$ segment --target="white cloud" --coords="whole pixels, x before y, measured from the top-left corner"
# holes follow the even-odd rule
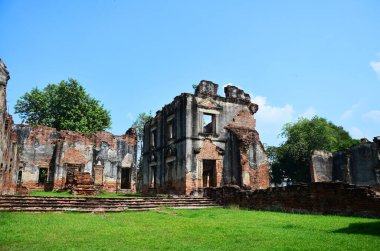
[[[380,81],[380,59],[376,59],[378,60],[374,60],[369,63],[371,67],[375,72],[379,78]],[[377,57],[380,58],[380,51],[378,54],[377,52]]]
[[[372,61],[371,60],[370,65],[372,68],[380,78],[380,61]]]
[[[272,106],[268,104],[267,103],[267,98],[262,96],[257,96],[253,98],[253,102],[259,105],[259,111],[258,111],[256,116],[259,122],[261,123],[277,125],[282,125],[287,122],[290,122],[292,119],[294,111],[292,105],[287,104],[281,107]]]
[[[257,96],[251,101],[259,105],[259,109],[255,116],[257,120],[257,131],[259,132],[261,141],[269,145],[278,145],[282,140],[278,136],[281,132],[283,125],[288,122],[291,122],[293,118],[294,112],[293,106],[289,104],[282,106],[273,106],[268,104],[266,97],[261,96]]]
[[[368,112],[363,115],[364,118],[373,122],[378,123],[380,124],[380,110],[372,110]]]
[[[316,115],[316,109],[312,107],[309,107],[305,112],[300,115],[300,117],[301,117],[305,118],[310,119],[314,116]]]
[[[341,116],[341,119],[349,119],[353,117],[353,110],[351,109],[344,111]]]
[[[341,114],[340,118],[344,120],[352,119],[360,106],[360,104],[358,103],[354,104],[350,107],[350,108],[346,110]]]

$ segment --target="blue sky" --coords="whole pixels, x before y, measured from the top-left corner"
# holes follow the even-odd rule
[[[37,86],[42,88],[49,83],[57,83],[70,77],[77,79],[91,95],[100,100],[112,115],[112,133],[121,134],[128,129],[139,113],[158,110],[182,92],[193,92],[192,85],[204,79],[220,84],[219,93],[223,96],[223,85],[230,83],[235,84],[249,93],[260,107],[257,115],[257,129],[263,142],[270,145],[278,145],[282,140],[277,137],[284,123],[294,121],[301,116],[310,117],[316,114],[344,127],[355,138],[366,137],[370,139],[380,134],[380,0],[352,1],[348,0],[288,1],[211,1],[166,1],[160,0],[142,1],[104,1],[38,1],[0,0],[0,56],[7,66],[11,76],[8,87],[8,105],[11,115],[16,100],[26,92]],[[18,116],[14,115],[15,122],[20,122]]]

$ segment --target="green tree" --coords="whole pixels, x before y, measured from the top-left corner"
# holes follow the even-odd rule
[[[58,84],[49,84],[42,90],[35,88],[28,92],[18,99],[15,108],[15,113],[19,115],[23,122],[32,125],[42,125],[56,128],[58,130],[67,130],[78,131],[87,133],[94,132],[110,128],[111,122],[110,112],[103,108],[99,101],[89,96],[81,85],[75,80],[70,78],[68,81],[62,81]]]
[[[324,150],[334,152],[348,148],[359,141],[351,138],[348,132],[344,130],[341,126],[337,126],[323,118],[315,116],[312,119],[300,118],[297,122],[285,124],[280,135],[285,138],[285,142],[278,147],[268,147],[267,150],[270,162],[271,162],[271,174],[272,182],[276,183],[287,182],[310,182],[311,178],[309,169],[311,157],[311,152],[314,150]]]

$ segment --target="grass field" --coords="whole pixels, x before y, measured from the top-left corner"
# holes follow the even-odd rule
[[[233,209],[171,210],[163,209],[159,212],[138,212],[87,214],[73,213],[0,213],[0,250],[380,250],[380,220],[363,218],[296,214],[240,210]]]

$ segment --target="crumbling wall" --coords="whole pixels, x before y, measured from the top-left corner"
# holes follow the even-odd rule
[[[124,135],[116,136],[104,131],[91,134],[62,130],[58,131],[54,128],[40,126],[14,125],[12,118],[7,112],[6,99],[6,88],[9,75],[5,65],[0,58],[0,194],[14,194],[18,185],[30,190],[37,190],[66,189],[72,185],[67,183],[69,174],[78,171],[88,173],[93,181],[95,177],[95,167],[97,171],[97,188],[112,192],[119,191],[123,186],[122,182],[128,181],[129,188],[123,191],[135,192],[137,179],[136,162],[136,149],[137,141],[135,129],[129,129]]]
[[[25,125],[12,125],[13,137],[19,147],[20,151],[18,158],[18,162],[17,169],[21,170],[22,174],[21,181],[24,186],[31,190],[44,190],[48,183],[52,181],[50,176],[45,182],[39,182],[39,176],[40,168],[46,168],[48,171],[52,167],[54,162],[53,157],[56,141],[59,136],[54,128],[44,127],[32,127]]]
[[[311,173],[312,181],[315,182],[331,181],[333,176],[333,154],[329,152],[320,150],[316,150],[312,152],[311,161]]]
[[[350,171],[351,183],[359,185],[376,185],[380,184],[380,178],[378,175],[380,172],[380,165],[379,150],[377,147],[376,143],[372,142],[363,143],[353,146],[350,150]]]
[[[294,185],[283,187],[276,187],[263,190],[243,190],[236,186],[230,186],[215,188],[204,188],[204,196],[214,199],[220,204],[225,206],[232,205],[248,209],[276,211],[322,214],[345,215],[350,215],[380,218],[380,197],[376,196],[376,193],[368,187],[363,187],[337,182],[317,182],[317,183]]]
[[[335,181],[342,181],[346,183],[350,183],[351,181],[349,168],[350,164],[350,154],[349,154],[345,151],[340,151],[333,154],[333,163],[332,180]]]
[[[262,144],[259,139],[259,135],[255,129],[254,130],[256,121],[253,117],[253,112],[245,109],[238,112],[236,116],[232,120],[232,122],[225,127],[233,136],[229,138],[237,142],[230,144],[239,148],[239,162],[236,168],[241,169],[241,174],[240,185],[244,187],[256,189],[261,189],[269,187],[269,164],[264,150]]]
[[[126,168],[135,169],[135,159],[136,135],[134,130],[130,131],[124,135],[120,136],[115,136],[107,132],[98,132],[94,134],[86,134],[78,132],[62,130],[58,131],[54,128],[39,126],[14,125],[13,131],[14,136],[21,150],[19,157],[19,165],[22,170],[22,184],[30,190],[53,189],[57,190],[68,189],[72,187],[71,181],[67,180],[68,175],[78,171],[89,173],[94,180],[95,176],[94,168],[96,166],[102,170],[102,183],[97,186],[107,191],[114,192],[121,189],[120,178],[121,172],[121,168]],[[131,188],[131,192],[135,192],[136,171],[133,171],[131,175],[132,184]],[[41,182],[40,177],[40,171],[46,168],[48,175],[46,181]]]
[[[370,142],[366,140],[356,145],[345,151],[340,151],[332,155],[331,153],[320,151],[316,151],[312,154],[311,173],[314,181],[318,182],[321,181],[339,181],[359,185],[368,185],[380,191],[380,151],[378,137],[374,137],[374,142]]]
[[[10,78],[7,68],[0,58],[0,194],[14,194],[16,190],[16,186],[17,172],[15,168],[17,156],[17,147],[12,140],[12,136],[11,127],[13,123],[12,117],[7,113],[6,96],[6,91],[7,83]]]

